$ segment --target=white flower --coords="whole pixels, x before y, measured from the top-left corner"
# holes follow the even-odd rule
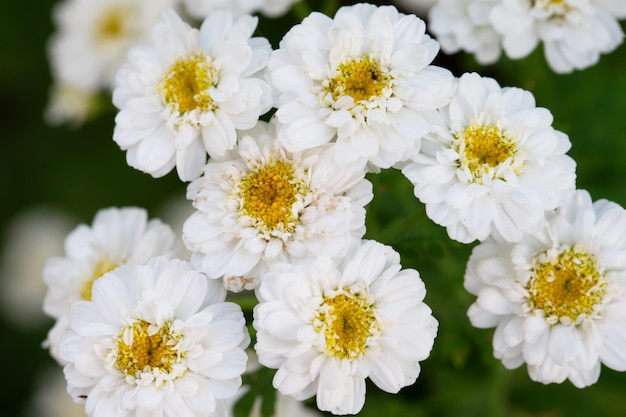
[[[506,0],[495,6],[490,15],[490,19],[496,31],[503,35],[503,48],[509,58],[518,59],[527,56],[542,42],[545,56],[549,66],[557,73],[569,73],[576,69],[584,69],[597,63],[600,54],[611,52],[622,43],[624,35],[616,17],[598,5],[595,0]],[[611,8],[614,13],[623,13],[625,8],[610,1],[604,1],[599,4]]]
[[[340,257],[345,254],[353,237],[361,238],[365,231],[365,206],[373,197],[371,183],[365,179],[363,173],[343,172],[329,152],[317,149],[308,152],[290,153],[282,147],[271,130],[272,125],[260,124],[258,128],[241,138],[236,155],[233,159],[219,162],[209,161],[203,171],[203,176],[189,184],[187,198],[192,200],[196,210],[183,225],[183,242],[192,253],[192,263],[212,278],[222,278],[229,289],[234,291],[254,288],[264,269],[271,263],[323,255]]]
[[[431,112],[449,102],[453,89],[453,77],[449,71],[431,64],[439,49],[438,43],[425,33],[425,22],[414,15],[402,15],[392,6],[377,6],[368,4],[341,7],[333,19],[320,13],[314,12],[286,33],[268,62],[268,76],[275,90],[278,121],[285,126],[279,133],[279,139],[289,151],[294,152],[333,142],[337,160],[344,166],[352,165],[359,170],[366,166],[373,171],[392,166],[419,149],[419,139],[430,129],[423,113]]]
[[[73,127],[78,127],[98,112],[98,99],[97,94],[93,91],[80,89],[73,85],[61,82],[54,82],[50,90],[49,100],[44,111],[44,117],[47,123],[55,126],[67,123]]]
[[[80,224],[65,238],[65,255],[49,258],[45,263],[43,270],[43,278],[47,288],[43,304],[43,309],[45,313],[56,320],[45,342],[53,358],[62,363],[58,353],[59,341],[67,326],[67,315],[72,304],[79,299],[90,300],[93,283],[106,273],[122,265],[141,265],[156,255],[171,256],[178,255],[175,250],[176,236],[170,227],[157,219],[148,220],[145,209],[134,207],[112,208],[98,210],[91,225]]]
[[[472,73],[464,73],[459,80],[457,94],[448,107],[441,110],[439,123],[433,122],[433,132],[423,140],[421,151],[401,171],[414,185],[415,196],[426,205],[426,213],[436,223],[445,227],[451,238],[464,243],[485,239],[494,230],[508,241],[518,240],[526,233],[532,233],[543,226],[545,212],[561,205],[573,194],[575,187],[575,161],[566,154],[571,145],[567,136],[551,127],[552,116],[547,109],[536,107],[534,98],[530,92],[514,87],[501,88],[495,80]]]
[[[227,416],[227,400],[234,396],[241,385],[241,376],[245,369],[247,356],[244,350],[250,340],[241,308],[237,304],[224,301],[226,293],[221,285],[197,271],[186,261],[156,257],[144,265],[119,267],[94,283],[92,301],[78,301],[72,305],[69,317],[70,326],[61,341],[61,356],[67,363],[64,369],[69,391],[75,401],[84,404],[88,417],[177,416]]]
[[[42,279],[42,270],[47,259],[53,256],[60,256],[63,252],[63,240],[72,228],[72,222],[69,215],[53,207],[39,206],[18,212],[15,216],[6,223],[6,229],[2,237],[3,244],[0,256],[0,310],[6,319],[24,329],[40,325],[50,320],[42,311],[42,303],[46,293],[46,287]]]
[[[50,39],[48,47],[50,64],[54,78],[62,84],[70,85],[77,89],[94,93],[103,90],[111,90],[114,86],[115,74],[124,61],[128,50],[131,46],[148,38],[151,28],[156,21],[161,10],[172,5],[174,0],[64,0],[57,5],[53,11],[53,18],[56,28]]]
[[[216,11],[204,20],[199,30],[191,27],[172,10],[165,10],[152,33],[152,43],[131,48],[128,59],[117,74],[118,85],[113,93],[113,101],[120,111],[116,117],[113,138],[122,150],[127,150],[127,164],[155,177],[162,177],[176,167],[180,180],[189,181],[198,177],[208,157],[221,157],[236,145],[236,129],[249,129],[255,125],[259,117],[271,108],[271,97],[269,84],[256,75],[264,69],[272,48],[266,38],[250,38],[257,25],[257,18],[246,16],[234,19],[228,11]]]
[[[199,19],[203,19],[215,10],[224,9],[228,9],[236,16],[240,16],[246,14],[251,14],[259,11],[269,17],[277,17],[286,13],[292,5],[299,0],[182,0],[188,13],[193,17]]]
[[[519,243],[513,244],[496,239],[490,239],[475,247],[468,262],[465,278],[465,289],[478,297],[467,313],[473,325],[480,328],[496,327],[493,341],[494,355],[508,368],[516,368],[526,362],[531,379],[544,383],[560,383],[567,378],[578,388],[595,383],[599,376],[601,363],[614,370],[626,371],[626,299],[624,293],[626,279],[626,211],[615,203],[603,199],[592,203],[589,193],[579,189],[572,199],[550,216],[545,228],[538,232],[524,237]]]
[[[340,262],[334,262],[329,258],[321,257],[304,264],[274,264],[264,277],[258,290],[259,302],[255,307],[253,325],[257,331],[257,342],[255,346],[260,362],[270,368],[278,368],[272,383],[281,393],[302,401],[315,395],[319,410],[340,414],[357,414],[365,403],[366,377],[385,392],[396,393],[403,387],[414,383],[420,372],[420,362],[428,357],[436,335],[438,323],[424,302],[425,288],[416,269],[401,269],[399,254],[390,247],[374,241],[356,241],[353,250]]]
[[[501,0],[438,0],[429,11],[429,29],[441,45],[441,50],[447,54],[452,54],[462,51],[473,54],[479,64],[491,64],[496,62],[500,57],[502,50],[501,35],[497,33],[489,20],[489,15],[494,6],[498,4]]]

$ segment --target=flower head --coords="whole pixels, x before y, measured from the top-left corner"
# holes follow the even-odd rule
[[[498,238],[491,238],[475,247],[468,262],[465,278],[465,289],[478,297],[467,313],[473,325],[482,328],[496,327],[493,341],[494,355],[508,368],[516,368],[526,363],[531,378],[542,383],[559,383],[568,378],[577,388],[587,386],[597,382],[601,363],[615,370],[626,371],[626,356],[623,348],[626,341],[626,329],[623,325],[626,315],[626,299],[624,291],[626,283],[626,210],[614,203],[602,199],[592,203],[589,193],[579,189],[570,201],[549,216],[545,227],[541,231],[526,235],[519,243],[507,243]]]
[[[389,247],[374,241],[357,241],[344,259],[338,262],[325,257],[317,258],[311,262],[299,264],[274,264],[264,277],[258,291],[260,303],[254,309],[254,326],[257,331],[256,351],[260,362],[267,367],[278,369],[273,381],[274,386],[283,394],[302,400],[316,395],[318,409],[338,414],[357,414],[364,405],[366,377],[384,391],[396,393],[403,387],[414,383],[420,372],[420,362],[428,357],[436,335],[438,323],[424,302],[425,289],[418,272],[412,269],[401,269],[398,253]]]
[[[425,33],[426,23],[414,15],[404,15],[391,6],[377,6],[368,4],[341,7],[333,19],[315,11],[293,28],[282,39],[278,49],[274,50],[268,64],[268,75],[276,94],[277,119],[283,126],[278,137],[288,151],[297,152],[331,142],[340,165],[350,165],[360,170],[367,166],[371,170],[390,167],[419,149],[419,140],[429,129],[424,114],[448,103],[452,93],[453,77],[449,71],[431,64],[439,48],[438,44]]]
[[[48,334],[45,344],[50,348],[50,353],[57,361],[62,362],[58,353],[58,345],[61,337],[67,326],[67,316],[71,305],[77,300],[90,300],[92,296],[92,285],[101,277],[108,272],[122,265],[141,265],[154,256],[173,256],[177,254],[176,235],[170,227],[157,219],[148,220],[147,212],[143,209],[135,207],[111,208],[98,210],[91,225],[80,224],[66,237],[64,255],[49,258],[44,265],[43,276],[47,289],[43,304],[44,312],[57,321]]]
[[[550,67],[557,73],[569,73],[576,69],[584,69],[597,63],[601,54],[611,52],[622,43],[624,35],[615,15],[625,16],[626,8],[618,2],[591,0],[512,0],[499,2],[490,13],[489,18],[495,30],[503,36],[502,44],[507,56],[517,59],[527,56],[542,42],[545,56]]]
[[[160,11],[173,5],[173,0],[66,0],[59,3],[53,14],[56,30],[50,39],[48,49],[53,75],[60,84],[71,86],[77,90],[95,93],[101,90],[112,90],[114,86],[115,74],[124,62],[128,49],[137,43],[145,41],[149,36],[151,27],[157,20]]]
[[[442,51],[448,54],[456,53],[462,50],[473,55],[480,64],[491,64],[496,62],[500,57],[502,51],[501,36],[493,27],[489,19],[491,9],[501,2],[498,0],[438,0],[429,11],[429,28],[441,45]]]
[[[117,74],[118,85],[113,93],[113,101],[118,109],[113,137],[120,148],[127,151],[127,161],[129,165],[155,177],[161,177],[176,167],[179,178],[186,182],[198,177],[208,157],[221,157],[236,145],[236,129],[248,129],[253,127],[261,116],[271,108],[270,86],[258,75],[265,66],[271,50],[269,42],[264,38],[251,38],[258,20],[250,15],[235,19],[228,11],[218,10],[204,20],[199,30],[191,27],[172,10],[165,10],[152,33],[152,44],[136,46],[129,51],[128,60]]]
[[[223,278],[230,290],[256,287],[263,271],[269,264],[323,255],[339,257],[345,254],[353,237],[361,238],[365,231],[365,206],[373,197],[371,183],[365,179],[363,173],[345,172],[325,148],[293,153],[286,151],[276,139],[271,125],[261,124],[255,129],[242,136],[233,159],[221,161],[209,161],[200,178],[190,183],[187,197],[192,200],[196,210],[183,225],[183,240],[188,249],[193,252],[191,261],[211,278]]]
[[[156,257],[137,267],[124,266],[110,272],[94,284],[92,301],[78,301],[72,305],[69,317],[70,325],[61,342],[61,356],[68,363],[64,368],[69,392],[77,403],[84,403],[88,417],[154,415],[169,417],[185,415],[192,416],[227,416],[227,400],[234,396],[241,385],[241,375],[245,369],[247,357],[244,349],[250,341],[241,309],[237,304],[224,301],[225,292],[222,286],[197,271],[186,261]]]
[[[566,154],[571,145],[567,136],[551,127],[552,116],[547,109],[536,107],[533,96],[527,91],[517,88],[501,88],[495,80],[472,73],[466,73],[459,78],[457,94],[450,104],[440,111],[441,120],[433,123],[433,132],[424,138],[421,150],[401,170],[414,185],[414,193],[426,206],[427,215],[436,223],[446,227],[450,237],[461,242],[468,243],[474,240],[482,240],[495,231],[509,241],[519,240],[525,234],[539,230],[543,226],[545,212],[561,206],[573,193],[575,186],[575,161]]]

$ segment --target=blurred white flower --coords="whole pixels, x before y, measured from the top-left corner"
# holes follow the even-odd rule
[[[73,127],[79,127],[91,117],[97,114],[98,108],[98,101],[97,94],[93,91],[80,89],[73,85],[57,81],[52,84],[48,102],[44,111],[44,117],[47,123],[51,125],[58,125],[67,124]]]
[[[500,57],[502,52],[501,35],[496,32],[489,19],[490,13],[494,6],[500,3],[500,0],[438,0],[429,11],[429,23],[428,28],[440,43],[442,51],[449,55],[462,51],[473,54],[478,63],[485,65],[495,63]]]
[[[572,147],[568,137],[552,127],[553,116],[547,109],[536,107],[533,95],[528,91],[512,87],[503,88],[492,78],[482,77],[475,73],[464,73],[459,80],[457,94],[448,106],[441,110],[439,121],[433,120],[433,131],[423,139],[421,151],[412,158],[401,171],[413,183],[415,196],[425,205],[428,217],[438,224],[444,226],[452,239],[465,243],[484,239],[495,231],[508,241],[519,240],[526,233],[535,232],[543,226],[545,213],[560,206],[574,193],[576,176],[574,160],[565,153]]]
[[[54,79],[62,83],[87,92],[94,92],[113,89],[116,72],[125,60],[127,51],[131,46],[146,40],[161,11],[173,4],[175,0],[64,0],[57,4],[53,12],[53,18],[56,28],[49,41],[48,50],[51,67]]]
[[[258,19],[251,16],[243,16],[235,19],[230,12],[223,10],[215,11],[204,20],[199,30],[190,26],[174,10],[165,10],[152,32],[152,43],[131,48],[127,61],[117,74],[118,85],[113,92],[113,102],[119,111],[115,119],[113,138],[126,154],[128,164],[155,177],[162,177],[176,167],[180,180],[189,181],[198,177],[208,157],[222,157],[236,145],[236,129],[251,129],[261,116],[271,108],[271,94],[269,84],[260,77],[270,55],[271,47],[266,38],[251,37],[256,28]]]
[[[64,250],[64,240],[74,224],[70,216],[58,209],[42,206],[24,210],[16,214],[7,224],[7,228],[2,240],[2,251],[0,257],[0,309],[5,317],[18,326],[35,326],[49,321],[42,308],[42,304],[46,293],[46,286],[42,277],[45,262],[48,258],[61,255]]]
[[[541,41],[548,65],[557,73],[567,73],[589,67],[597,63],[601,54],[609,53],[623,42],[624,34],[615,16],[601,6],[613,7],[617,2],[591,0],[509,0],[502,1],[492,9],[489,18],[495,30],[503,36],[503,48],[509,58],[516,59],[523,58],[530,54]],[[625,6],[614,6],[615,13],[624,12]]]
[[[542,383],[560,383],[567,379],[580,388],[596,383],[602,364],[617,371],[626,371],[626,292],[626,211],[618,204],[605,200],[593,202],[587,191],[578,190],[570,201],[550,215],[544,228],[536,233],[526,235],[519,243],[508,243],[498,238],[491,238],[475,247],[468,262],[465,277],[465,288],[478,299],[469,307],[468,315],[473,325],[480,328],[496,328],[493,338],[494,355],[509,369],[526,364],[531,378]]]

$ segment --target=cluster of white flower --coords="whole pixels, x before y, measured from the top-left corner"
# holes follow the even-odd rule
[[[163,10],[151,31],[151,41],[131,47],[116,76],[112,99],[118,110],[112,139],[125,151],[129,165],[156,178],[176,170],[194,209],[183,225],[181,240],[192,258],[183,261],[173,230],[138,207],[111,208],[98,212],[91,226],[81,225],[67,236],[65,256],[50,258],[43,271],[48,290],[43,308],[56,322],[44,343],[63,368],[72,399],[84,404],[88,416],[226,416],[240,392],[250,339],[241,306],[226,300],[226,295],[250,289],[256,298],[253,310],[254,349],[261,365],[276,370],[272,384],[280,393],[298,401],[315,397],[318,409],[336,414],[357,414],[365,404],[366,378],[385,392],[394,393],[416,381],[436,339],[438,323],[424,299],[427,290],[417,270],[403,268],[395,249],[365,237],[366,207],[376,193],[367,177],[386,169],[398,169],[409,179],[430,220],[446,228],[450,238],[465,243],[480,241],[467,264],[466,289],[479,297],[468,313],[475,327],[495,327],[494,354],[510,369],[527,362],[531,378],[546,383],[570,380],[579,387],[596,382],[601,364],[626,371],[626,357],[618,347],[626,339],[624,289],[626,274],[626,211],[606,200],[592,204],[585,191],[576,191],[576,164],[566,153],[571,145],[566,134],[553,129],[551,112],[537,106],[531,93],[470,72],[457,77],[433,63],[440,44],[426,33],[426,23],[416,15],[400,13],[395,7],[362,3],[339,8],[333,18],[314,11],[286,33],[275,50],[265,38],[253,36],[259,19],[221,9],[213,11],[196,28],[173,9]],[[557,14],[574,8],[568,0],[533,3]],[[604,1],[605,10],[620,11],[615,2]]]
[[[503,49],[508,58],[517,59],[526,57],[541,44],[548,64],[556,73],[567,73],[589,67],[597,63],[601,55],[614,51],[622,42],[625,36],[617,20],[626,18],[626,2],[615,0],[439,0],[429,11],[430,28],[446,53],[466,52],[474,55],[477,61],[483,65],[497,62]]]

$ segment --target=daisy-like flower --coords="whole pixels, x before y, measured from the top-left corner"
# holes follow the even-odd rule
[[[236,16],[240,16],[246,14],[251,14],[256,12],[260,12],[269,17],[278,17],[286,13],[292,5],[299,0],[182,0],[186,10],[192,17],[199,19],[203,19],[214,11],[221,9],[228,9]]]
[[[464,73],[459,80],[457,94],[450,104],[439,112],[439,122],[433,121],[433,132],[425,137],[419,154],[415,155],[402,169],[403,174],[413,183],[415,196],[426,205],[426,214],[436,223],[445,227],[451,238],[464,243],[485,239],[491,233],[495,231],[508,241],[520,240],[524,234],[537,231],[542,227],[546,211],[553,210],[570,198],[575,189],[575,161],[565,153],[572,147],[568,137],[551,126],[552,116],[547,109],[536,107],[534,98],[530,92],[514,87],[501,88],[495,80],[475,73]]]
[[[49,42],[48,52],[54,78],[64,85],[72,86],[78,90],[95,93],[99,91],[112,89],[116,73],[125,60],[128,49],[136,43],[145,41],[149,36],[151,28],[157,20],[161,10],[172,5],[174,0],[64,0],[53,10],[53,17],[56,29]]]
[[[156,255],[173,256],[178,255],[176,235],[170,227],[157,219],[148,220],[147,212],[143,208],[132,207],[100,209],[96,214],[91,225],[81,224],[69,233],[65,240],[65,255],[50,257],[45,263],[43,270],[43,279],[47,288],[42,308],[46,314],[56,320],[43,345],[48,347],[53,358],[62,364],[58,351],[60,338],[67,327],[67,316],[71,305],[77,300],[90,300],[92,296],[92,285],[104,274],[122,265],[141,265]]]
[[[429,356],[439,324],[424,301],[425,288],[417,270],[401,268],[399,255],[390,247],[374,241],[355,241],[350,253],[339,262],[323,257],[316,258],[312,262],[299,264],[274,264],[264,278],[258,290],[259,302],[255,307],[253,324],[258,333],[255,348],[261,363],[270,368],[278,368],[272,383],[281,393],[302,401],[315,395],[318,409],[336,414],[357,414],[365,403],[366,377],[385,392],[396,393],[403,387],[414,383],[420,372],[420,362]]]
[[[127,164],[155,177],[162,177],[175,167],[181,180],[189,181],[198,177],[208,157],[221,157],[236,145],[236,129],[249,129],[255,125],[260,116],[271,108],[271,94],[269,84],[260,78],[260,71],[264,69],[272,48],[266,38],[252,38],[258,19],[249,15],[234,19],[230,12],[223,10],[216,11],[204,20],[199,30],[185,22],[172,10],[165,10],[152,33],[152,43],[131,48],[128,59],[117,74],[118,85],[113,93],[113,102],[118,108],[113,138],[122,150],[127,150]]]
[[[543,43],[544,53],[549,66],[557,73],[569,73],[576,69],[584,69],[597,63],[601,54],[611,52],[622,43],[624,34],[615,16],[611,12],[623,15],[626,7],[614,1],[580,0],[504,0],[495,6],[490,14],[490,19],[496,31],[503,35],[503,47],[508,57],[515,59],[522,58],[530,54],[540,42]],[[604,9],[603,6],[608,7],[610,11]]]
[[[626,371],[626,326],[626,298],[624,292],[626,281],[626,211],[617,204],[606,200],[592,201],[588,191],[578,190],[570,201],[552,214],[541,231],[527,235],[518,243],[506,243],[497,238],[491,238],[475,247],[468,262],[465,278],[465,289],[478,297],[467,313],[473,325],[480,328],[496,328],[493,341],[494,355],[508,368],[517,368],[526,362],[531,379],[544,383],[560,383],[568,378],[576,387],[584,387],[597,382],[602,364],[617,371]]]
[[[498,4],[500,0],[438,0],[429,11],[429,29],[434,35],[441,46],[442,51],[449,55],[462,51],[472,54],[479,64],[493,64],[500,58],[502,50],[502,36],[495,31],[489,19],[489,15],[494,6]]]
[[[341,165],[374,171],[392,166],[419,149],[419,139],[430,129],[423,115],[448,103],[453,93],[453,76],[449,71],[431,64],[439,49],[438,43],[425,33],[425,22],[416,16],[399,13],[395,7],[359,4],[340,8],[333,19],[315,11],[288,32],[272,55],[268,64],[268,75],[274,87],[278,121],[285,126],[278,136],[288,151],[295,152],[333,142],[337,160]]]
[[[258,128],[241,137],[235,158],[225,161],[208,161],[201,177],[189,184],[187,198],[192,201],[196,210],[185,222],[183,228],[183,241],[192,254],[192,263],[212,278],[222,278],[231,291],[254,288],[266,267],[271,263],[323,255],[340,257],[345,254],[353,237],[360,238],[365,234],[365,206],[373,197],[371,183],[365,179],[363,172],[344,172],[327,148],[293,153],[286,151],[276,139],[272,124],[259,123]]]
[[[78,301],[72,305],[69,317],[70,325],[61,342],[61,356],[67,363],[64,370],[69,392],[76,402],[84,404],[88,417],[177,416],[226,416],[228,412],[227,401],[236,394],[242,382],[241,376],[245,369],[247,356],[244,350],[250,340],[241,308],[237,304],[224,301],[226,293],[220,284],[197,271],[186,261],[157,257],[138,267],[122,266],[110,272],[94,283],[91,301]]]

